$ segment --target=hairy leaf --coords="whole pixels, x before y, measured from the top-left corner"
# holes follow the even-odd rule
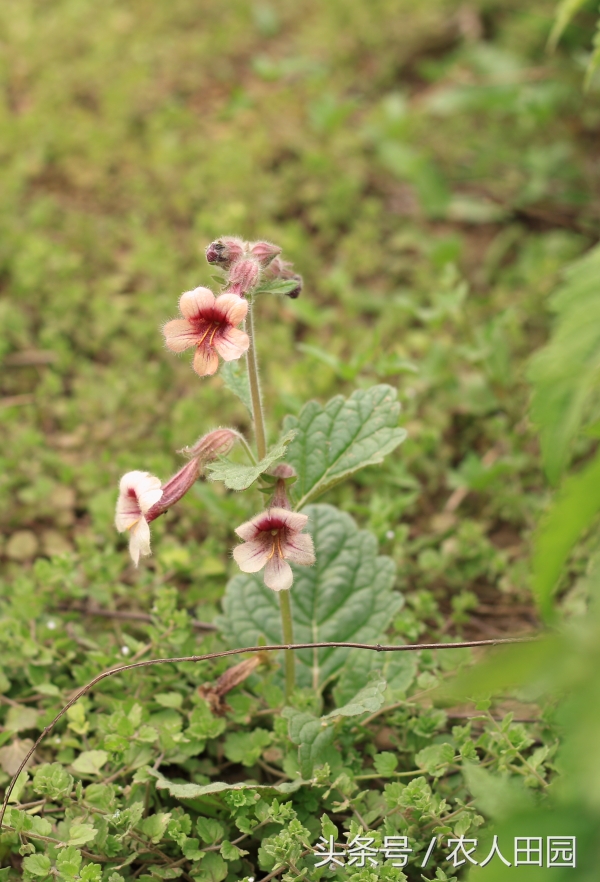
[[[543,614],[548,617],[552,610],[551,600],[563,567],[572,549],[585,530],[589,527],[600,510],[600,456],[598,456],[580,472],[566,479],[560,489],[547,516],[542,521],[535,540],[533,564],[533,587]]]
[[[382,707],[384,700],[384,696],[387,684],[383,678],[379,677],[362,688],[354,697],[351,701],[341,707],[337,708],[321,719],[325,720],[339,716],[356,716],[367,712],[372,713],[377,711]]]
[[[311,533],[315,545],[316,563],[314,567],[294,567],[295,579],[291,591],[291,599],[295,642],[339,641],[375,643],[379,640],[402,602],[401,596],[391,591],[394,579],[394,563],[390,558],[377,555],[377,540],[370,532],[359,530],[350,516],[329,505],[309,505],[303,512],[309,516],[307,531]],[[262,574],[238,574],[228,583],[223,601],[224,615],[217,621],[227,641],[234,646],[255,645],[261,635],[271,643],[282,643],[281,622],[278,595],[264,585]],[[298,680],[300,685],[318,688],[328,679],[339,672],[348,656],[348,648],[328,648],[296,651]]]
[[[246,790],[262,792],[274,791],[285,794],[295,792],[304,783],[301,779],[276,785],[263,785],[239,782],[235,783],[215,782],[205,785],[190,783],[179,784],[166,778],[159,772],[153,769],[149,769],[148,774],[157,779],[156,789],[165,789],[174,797],[178,799],[194,799],[198,797],[228,791],[242,791]]]
[[[287,446],[297,434],[293,431],[288,431],[281,437],[279,441],[260,462],[254,465],[231,463],[224,459],[213,462],[206,465],[207,474],[211,481],[222,480],[227,488],[239,491],[247,489],[253,483],[277,461],[285,455]]]
[[[406,438],[406,430],[397,427],[400,405],[396,398],[396,392],[392,387],[382,384],[363,390],[357,390],[347,399],[337,395],[323,407],[316,401],[309,402],[297,417],[287,416],[284,425],[285,430],[297,430],[297,434],[288,449],[286,459],[296,470],[299,477],[294,489],[300,494],[299,508],[314,499],[346,477],[366,466],[379,463]]]
[[[598,391],[598,376],[600,369],[600,299],[598,295],[598,280],[600,272],[600,247],[596,247],[567,270],[563,284],[553,297],[551,305],[557,316],[552,336],[548,344],[535,354],[530,364],[529,377],[533,385],[532,418],[540,428],[543,463],[550,482],[556,483],[570,460],[572,443],[585,420],[597,418],[600,412]]]
[[[306,712],[299,711],[293,708],[287,707],[282,710],[282,716],[289,720],[289,735],[291,742],[298,745],[298,758],[300,771],[304,779],[310,778],[315,766],[321,766],[330,761],[335,762],[338,755],[332,745],[334,731],[333,726],[329,726],[323,721]]]
[[[220,369],[220,375],[226,387],[241,400],[251,415],[252,413],[252,407],[250,390],[247,372],[242,363],[239,361],[223,362]]]

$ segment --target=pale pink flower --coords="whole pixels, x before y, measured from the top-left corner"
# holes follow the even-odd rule
[[[200,458],[196,457],[186,464],[162,486],[159,478],[142,471],[131,471],[121,478],[115,518],[116,529],[120,532],[129,532],[129,552],[136,566],[139,562],[140,555],[145,556],[150,555],[150,523],[165,512],[188,492],[200,475]]]
[[[246,316],[249,303],[232,293],[221,294],[217,299],[209,288],[199,287],[182,294],[179,303],[179,309],[184,318],[167,322],[163,328],[166,345],[172,352],[181,352],[195,345],[196,351],[193,362],[193,368],[200,377],[214,374],[218,367],[218,354],[226,361],[238,359],[245,353],[249,346],[248,334],[236,327]]]
[[[309,566],[315,563],[314,545],[310,535],[302,532],[308,521],[308,516],[278,507],[273,507],[249,520],[235,530],[238,536],[245,541],[233,550],[233,557],[242,571],[248,573],[255,573],[264,568],[264,579],[265,585],[275,591],[286,590],[290,588],[293,582],[293,573],[288,561],[298,565]]]
[[[159,502],[163,494],[160,479],[142,471],[133,471],[124,475],[120,482],[115,521],[116,529],[120,532],[129,532],[129,551],[136,566],[138,566],[140,555],[150,555],[150,529],[146,516],[152,507]]]

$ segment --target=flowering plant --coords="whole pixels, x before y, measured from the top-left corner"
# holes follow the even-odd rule
[[[282,632],[273,636],[291,645],[294,639],[294,619],[290,595],[297,567],[311,567],[316,559],[312,530],[325,509],[306,509],[307,503],[359,468],[379,461],[405,438],[405,431],[397,427],[398,408],[392,388],[380,386],[358,392],[347,401],[338,396],[323,409],[312,401],[298,418],[290,417],[277,444],[267,447],[267,426],[260,387],[254,313],[260,295],[273,294],[297,298],[302,290],[302,278],[282,256],[280,247],[267,242],[245,242],[236,237],[221,237],[206,248],[207,261],[223,271],[223,290],[217,295],[204,286],[183,293],[178,303],[181,317],[168,321],[163,328],[166,347],[176,354],[194,348],[193,369],[201,378],[217,373],[220,357],[228,363],[246,356],[246,372],[233,383],[226,374],[225,383],[250,406],[254,431],[254,449],[238,430],[220,428],[208,433],[187,451],[190,461],[164,485],[155,477],[143,471],[128,472],[121,480],[115,523],[117,530],[129,534],[129,550],[136,567],[141,556],[150,554],[150,522],[174,505],[190,490],[204,470],[212,480],[222,480],[230,489],[247,490],[254,486],[269,497],[266,508],[234,529],[243,542],[232,549],[233,558],[244,575],[263,573],[262,588],[256,579],[241,583],[246,605],[264,602],[264,588],[278,593]],[[355,585],[346,583],[334,592],[339,609],[355,609]],[[291,697],[296,681],[294,652],[285,651],[286,697]],[[238,439],[249,461],[246,465],[230,462],[226,458]],[[340,512],[328,506],[326,514],[331,525],[347,525]],[[233,642],[238,635],[230,617],[222,626]],[[240,590],[240,582],[234,580],[224,603],[227,610],[230,596]],[[378,634],[389,620],[389,615],[378,619]],[[331,579],[323,585],[325,592],[331,591]],[[264,621],[254,637],[264,635]],[[394,611],[394,600],[391,596],[387,611]],[[325,595],[314,599],[325,603]]]

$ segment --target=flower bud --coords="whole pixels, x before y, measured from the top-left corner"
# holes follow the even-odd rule
[[[227,269],[231,266],[233,262],[240,259],[245,253],[245,244],[239,237],[223,237],[211,243],[206,249],[206,257],[209,264],[215,264]]]
[[[257,284],[260,276],[260,265],[257,259],[251,258],[243,258],[236,261],[232,264],[227,282],[228,284],[227,293],[235,293],[242,297],[250,292]]]
[[[296,299],[301,293],[303,286],[303,281],[302,276],[294,272],[292,263],[281,259],[277,255],[271,262],[268,267],[265,274],[267,278],[274,279],[280,279],[286,281],[296,281],[297,285],[285,294],[292,299]]]
[[[282,249],[274,244],[262,241],[250,243],[249,250],[250,255],[258,260],[262,266],[268,266],[274,258],[281,254]]]
[[[202,463],[210,462],[216,459],[220,456],[226,456],[232,449],[235,443],[240,437],[239,433],[234,430],[226,428],[218,428],[201,437],[193,446],[184,448],[179,452],[191,458],[197,459]]]
[[[198,458],[194,458],[184,466],[171,478],[162,486],[162,496],[146,513],[145,518],[148,523],[155,519],[164,513],[173,505],[183,497],[193,485],[199,476],[200,472],[200,464]]]
[[[286,463],[280,463],[271,470],[271,476],[281,479],[288,479],[298,477],[294,467]]]

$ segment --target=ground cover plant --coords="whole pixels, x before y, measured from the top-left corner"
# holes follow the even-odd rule
[[[237,536],[284,486],[288,505],[308,508],[303,554],[289,594],[299,643],[321,638],[397,644],[528,636],[544,627],[548,638],[486,660],[467,649],[382,654],[335,649],[297,653],[293,671],[277,653],[154,666],[112,676],[74,704],[42,743],[12,792],[0,839],[1,878],[78,880],[395,879],[595,878],[598,772],[596,560],[597,438],[595,290],[598,260],[597,77],[589,63],[597,9],[591,4],[532,3],[373,2],[173,3],[8,0],[0,12],[3,84],[0,237],[1,466],[0,785],[6,788],[34,741],[66,702],[99,673],[123,663],[215,652],[283,637],[278,597],[259,574],[241,574],[231,552],[257,536]],[[236,255],[262,264],[255,304],[268,445],[247,460],[242,441],[210,432],[226,426],[255,443],[242,359],[246,341],[234,334],[235,358],[213,376],[214,352],[195,366],[167,349],[181,292],[209,288],[218,296],[237,283],[222,249],[230,232],[249,242],[277,242],[283,253]],[[340,471],[338,485],[308,466],[313,422],[341,420],[355,407],[382,416],[377,444]],[[577,836],[578,868],[514,866],[514,837]],[[120,535],[113,525],[120,481],[134,471],[177,481],[147,485],[151,497]],[[313,622],[300,603],[337,579],[352,612]],[[342,856],[315,867],[331,839]],[[362,839],[367,851],[350,865],[349,844]],[[478,844],[450,856],[461,836]],[[283,544],[271,550],[288,577]],[[192,344],[217,341],[206,326]]]

